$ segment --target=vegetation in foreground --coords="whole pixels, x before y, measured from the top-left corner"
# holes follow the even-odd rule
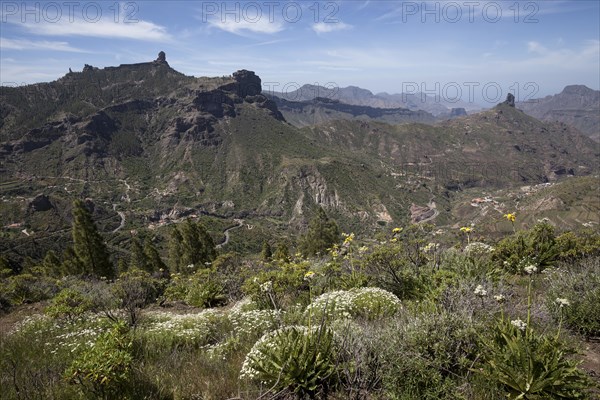
[[[264,243],[262,254],[244,258],[232,253],[218,253],[204,226],[189,221],[174,228],[168,245],[169,257],[163,260],[151,239],[135,240],[116,266],[111,263],[109,253],[83,203],[74,204],[73,246],[59,256],[50,251],[41,262],[18,266],[2,263],[0,305],[6,314],[0,327],[0,394],[2,398],[119,399],[253,399],[257,398],[302,399],[557,399],[594,398],[599,384],[581,366],[584,342],[600,335],[600,236],[597,232],[559,233],[545,220],[529,230],[515,230],[497,242],[474,241],[477,226],[462,227],[454,247],[442,248],[431,225],[398,226],[376,241],[340,233],[336,223],[323,212],[318,212],[306,235],[298,240],[298,254],[286,243]],[[31,315],[10,326],[8,321],[29,304],[40,302],[45,312]],[[504,216],[514,228],[515,213]]]

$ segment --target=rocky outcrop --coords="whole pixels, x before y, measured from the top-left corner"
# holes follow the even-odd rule
[[[510,106],[511,107],[515,107],[515,97],[512,93],[508,93],[507,98],[504,102],[504,104],[506,104]]]
[[[199,110],[210,114],[217,118],[221,118],[225,116],[235,117],[235,111],[234,102],[232,98],[222,91],[217,89],[218,90],[204,91],[198,91],[193,101],[194,105],[196,105]]]
[[[462,108],[452,108],[450,114],[450,118],[454,118],[463,116],[467,116],[467,113],[465,109],[465,108],[460,107]]]
[[[158,58],[153,62],[157,63],[168,64],[166,61],[166,55],[164,51],[160,51],[158,54]]]
[[[237,94],[240,98],[245,98],[248,96],[255,96],[262,93],[261,79],[253,71],[243,70],[238,70],[232,74],[234,82],[230,82],[219,87],[220,90]]]
[[[49,197],[43,194],[38,194],[29,204],[29,209],[30,207],[33,211],[42,212],[47,211],[53,208],[53,206],[51,202]]]
[[[117,131],[118,127],[115,121],[103,111],[101,111],[96,114],[92,116],[88,123],[84,127],[84,132],[86,133],[79,138],[78,142],[81,143],[90,139],[90,137],[96,137],[104,139],[109,140],[113,133]]]

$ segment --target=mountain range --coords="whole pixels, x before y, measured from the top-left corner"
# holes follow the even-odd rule
[[[595,140],[600,143],[600,91],[591,89],[583,85],[571,85],[564,88],[562,92],[558,94],[542,98],[534,99],[524,102],[517,103],[517,107],[521,109],[528,114],[545,121],[559,121],[574,127]]]
[[[453,203],[460,192],[500,190],[597,174],[600,155],[595,142],[566,124],[540,121],[503,102],[492,109],[431,125],[414,122],[392,125],[366,118],[336,120],[325,118],[317,124],[298,128],[287,121],[278,106],[284,104],[262,94],[261,79],[252,71],[240,70],[227,77],[188,77],[172,69],[163,56],[154,61],[100,69],[86,65],[81,72],[70,72],[56,81],[20,87],[3,87],[0,96],[0,200],[0,217],[3,225],[1,250],[15,257],[42,255],[46,248],[60,246],[71,222],[70,205],[74,198],[86,198],[100,227],[114,247],[129,238],[131,232],[147,228],[163,236],[166,226],[188,216],[211,218],[209,228],[218,240],[223,229],[244,219],[247,229],[238,229],[230,247],[254,252],[264,238],[296,236],[320,205],[347,231],[372,232],[411,222],[427,221],[446,227],[459,222]],[[389,111],[317,100],[347,112],[378,112],[383,119]],[[401,109],[393,112],[429,123],[430,113]]]
[[[465,102],[461,100],[449,101],[441,96],[437,97],[428,95],[420,92],[416,93],[411,93],[389,94],[385,92],[374,94],[369,90],[354,86],[342,87],[342,88],[331,85],[327,87],[316,85],[305,84],[297,89],[282,92],[270,91],[267,94],[289,101],[300,102],[312,101],[316,98],[321,98],[338,101],[345,104],[387,109],[392,108],[405,108],[413,111],[420,110],[425,111],[437,117],[449,116],[453,108],[457,109],[462,108],[469,112],[480,111],[481,107],[473,103]]]
[[[410,110],[406,108],[380,108],[343,103],[338,100],[334,100],[327,98],[318,97],[308,101],[298,101],[292,102],[276,96],[266,95],[276,103],[279,110],[287,121],[297,127],[302,127],[314,125],[333,120],[345,120],[349,119],[381,121],[391,124],[395,124],[411,122],[417,122],[431,124],[438,120],[433,115],[425,111],[419,110]],[[462,114],[466,115],[466,111]]]

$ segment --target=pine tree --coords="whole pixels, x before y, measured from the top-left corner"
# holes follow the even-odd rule
[[[107,248],[92,219],[91,214],[87,209],[81,200],[76,200],[73,205],[73,217],[74,219],[72,228],[73,248],[75,253],[83,265],[85,273],[90,273],[108,278],[113,278],[115,273],[114,268],[109,258],[109,254]]]
[[[184,223],[177,227],[172,231],[169,245],[170,251],[169,251],[171,263],[173,270],[181,272],[188,272],[184,269],[189,265],[193,265],[195,270],[205,268],[205,263],[211,263],[216,257],[216,251],[213,239],[203,225],[188,220]]]
[[[129,270],[137,269],[142,270],[148,270],[148,261],[145,253],[143,248],[138,239],[134,237],[131,242],[130,249],[131,255],[129,265]]]
[[[44,269],[49,276],[57,277],[61,277],[65,275],[66,271],[64,270],[63,265],[61,261],[53,250],[49,250],[46,254],[43,260],[42,264]]]
[[[170,269],[175,272],[182,272],[180,266],[182,263],[182,258],[183,250],[182,245],[183,239],[179,230],[175,225],[171,231],[169,241],[169,257]]]
[[[263,242],[261,254],[261,259],[266,262],[270,261],[272,257],[272,252],[270,244],[266,240]]]
[[[189,219],[179,227],[183,241],[182,242],[182,256],[180,268],[189,265],[194,265],[195,269],[202,268],[198,265],[201,261],[202,244],[200,240],[199,233],[196,225]]]
[[[66,275],[78,275],[84,273],[84,268],[83,264],[75,252],[73,247],[69,246],[65,250],[62,255],[62,269]]]
[[[152,241],[150,237],[146,237],[144,245],[144,253],[146,257],[148,269],[146,269],[150,272],[156,272],[161,270],[164,272],[168,272],[168,268],[161,258],[159,253]]]
[[[0,276],[12,274],[16,272],[12,267],[11,269],[11,265],[10,263],[6,257],[2,255],[0,255]]]
[[[320,206],[316,215],[310,222],[307,234],[301,239],[301,250],[306,255],[324,254],[328,248],[329,248],[340,240],[340,234],[339,229],[335,220],[329,218],[324,210]]]
[[[129,268],[128,262],[127,262],[125,258],[119,258],[117,265],[117,269],[118,275],[120,275],[127,272]]]
[[[286,243],[282,241],[277,244],[275,252],[273,255],[273,260],[280,261],[289,262],[290,260],[289,251],[287,243]]]
[[[206,263],[214,261],[217,255],[216,248],[214,241],[202,223],[196,224],[199,237],[202,247],[200,258],[201,258],[201,262]]]

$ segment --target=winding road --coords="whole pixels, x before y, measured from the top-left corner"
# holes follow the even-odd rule
[[[126,220],[125,212],[119,211],[116,213],[120,216],[121,220],[120,225],[112,231],[112,233],[116,233],[117,232],[124,227]]]
[[[238,224],[236,225],[228,228],[223,232],[225,237],[225,240],[221,243],[215,246],[217,248],[221,248],[229,243],[230,237],[230,236],[229,232],[234,229],[237,229],[243,226],[244,222],[244,220],[240,219],[234,219],[234,221]]]

